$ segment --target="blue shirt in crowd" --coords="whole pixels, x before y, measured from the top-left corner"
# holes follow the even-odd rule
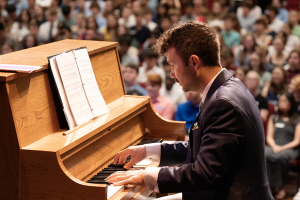
[[[179,104],[177,110],[175,117],[175,120],[178,121],[186,121],[186,130],[187,130],[191,127],[193,123],[196,119],[197,116],[199,112],[199,107],[200,101],[197,105],[193,105],[190,101],[188,101],[185,103]]]
[[[234,31],[230,31],[228,34],[225,30],[222,30],[221,34],[222,34],[223,39],[226,46],[231,49],[234,45],[240,45],[240,34]]]
[[[126,85],[125,83],[125,88],[127,92],[130,91],[136,90],[137,91],[143,96],[146,96],[147,95],[147,91],[142,87],[138,84],[136,84],[130,87],[126,86]]]

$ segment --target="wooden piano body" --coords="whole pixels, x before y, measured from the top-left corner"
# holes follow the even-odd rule
[[[131,145],[135,145],[143,138],[160,138],[170,140],[184,140],[185,130],[185,123],[166,120],[155,113],[149,97],[127,96],[124,85],[117,50],[117,43],[88,41],[66,40],[0,56],[0,64],[17,64],[43,66],[43,68],[30,74],[6,72],[0,72],[0,199],[4,200],[65,199],[85,199],[89,200],[98,199],[107,200],[107,185],[93,184],[85,182],[91,177],[110,163],[117,152]],[[67,131],[60,129],[48,76],[49,70],[47,57],[65,51],[82,46],[87,47],[99,88],[109,108],[109,113],[89,121],[86,125],[73,128],[66,136],[62,134]],[[109,198],[113,199],[120,199],[125,195],[126,189]],[[142,193],[145,188],[139,187],[138,191]]]

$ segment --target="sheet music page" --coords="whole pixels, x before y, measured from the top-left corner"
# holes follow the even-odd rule
[[[69,106],[68,101],[63,85],[58,69],[55,57],[53,57],[49,59],[50,64],[52,73],[55,80],[56,85],[58,90],[61,101],[63,105],[63,110],[65,114],[69,128],[69,129],[73,129],[71,128],[75,127],[75,122]]]
[[[65,89],[66,94],[76,125],[82,124],[95,117],[92,112],[83,88],[80,76],[74,56],[73,51],[69,52],[63,53],[57,56],[56,57],[57,64],[61,78],[63,84]]]
[[[86,47],[81,49],[78,49],[74,50],[74,53],[79,71],[86,95],[93,113],[95,117],[102,115],[109,112],[109,111],[101,93],[98,86],[90,60]]]

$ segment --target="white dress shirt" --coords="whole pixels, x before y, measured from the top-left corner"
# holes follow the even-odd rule
[[[152,188],[155,192],[159,192],[157,181],[159,172],[160,171],[160,167],[148,167],[144,170],[143,175],[143,179],[146,187],[150,187],[151,190]],[[146,150],[146,159],[156,162],[160,163],[161,151],[161,144],[153,143],[155,144],[145,144]],[[223,67],[211,80],[205,88],[202,95],[202,102],[204,103],[208,92],[212,84],[216,78],[224,69]]]

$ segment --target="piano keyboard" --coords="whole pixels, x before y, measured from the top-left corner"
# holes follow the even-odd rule
[[[120,165],[112,163],[105,168],[99,172],[86,182],[89,182],[87,183],[101,184],[105,184],[109,185],[109,183],[104,180],[110,175],[117,171],[128,171],[124,168],[124,165]],[[136,145],[142,145],[152,143],[161,143],[163,142],[162,139],[153,139],[147,140],[149,139],[145,139]],[[128,163],[130,161],[131,157],[132,156],[128,156],[125,162],[126,163]],[[137,167],[146,166],[142,164],[137,164],[132,167]]]

